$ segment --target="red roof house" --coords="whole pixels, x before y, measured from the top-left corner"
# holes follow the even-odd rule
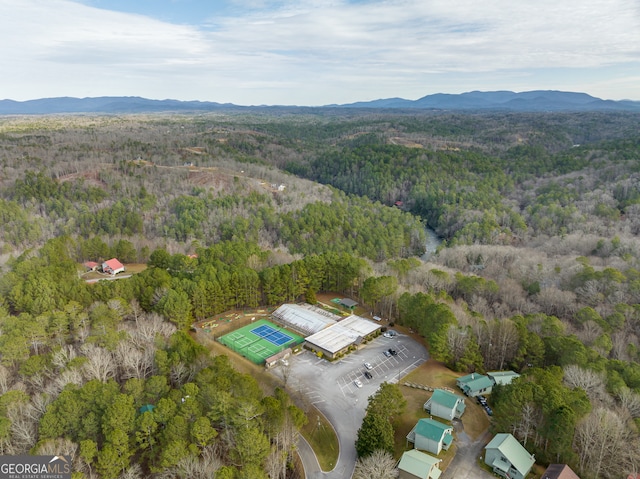
[[[102,263],[102,268],[103,272],[113,275],[117,274],[117,273],[125,271],[124,265],[116,258],[113,258],[109,260]]]
[[[88,271],[95,271],[96,269],[99,265],[99,263],[91,261],[88,261],[84,263],[84,265]]]

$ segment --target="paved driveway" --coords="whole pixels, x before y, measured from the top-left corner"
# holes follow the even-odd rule
[[[484,446],[487,444],[490,438],[488,431],[481,435],[474,442],[464,431],[463,427],[464,415],[462,421],[455,421],[457,453],[447,469],[442,474],[440,479],[495,479],[496,476],[482,469],[478,465],[478,460],[482,455]]]
[[[288,388],[290,392],[302,395],[325,415],[336,431],[340,446],[340,454],[334,470],[325,473],[321,471],[309,447],[302,440],[299,448],[307,479],[346,479],[351,478],[357,457],[355,446],[357,432],[361,425],[369,398],[378,388],[383,381],[394,383],[428,359],[428,354],[424,347],[408,336],[399,335],[394,338],[379,337],[367,344],[365,348],[350,354],[338,361],[330,363],[326,360],[317,358],[313,353],[307,351],[289,359],[291,369],[288,381]],[[370,380],[364,376],[366,361],[372,365],[370,372],[373,376]],[[391,347],[397,351],[397,355],[388,357],[382,353]],[[355,383],[356,378],[360,380],[362,387],[358,387]],[[279,375],[277,367],[273,374]]]

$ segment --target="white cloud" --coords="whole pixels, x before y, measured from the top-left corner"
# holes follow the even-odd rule
[[[97,9],[67,0],[0,0],[0,90],[5,96],[18,99],[52,96],[140,95],[155,98],[205,99],[243,104],[320,104],[392,96],[414,98],[437,91],[449,91],[459,84],[459,91],[506,88],[516,90],[528,70],[553,69],[558,75],[556,83],[563,83],[561,76],[568,69],[604,69],[616,65],[640,61],[640,24],[637,5],[631,0],[577,0],[521,2],[510,0],[394,0],[351,3],[337,0],[292,1],[234,0],[236,16],[212,17],[206,26],[173,25],[146,17]],[[625,92],[603,96],[640,98],[640,87],[622,78],[600,78],[594,83],[603,92],[624,86]],[[555,88],[552,84],[539,84],[538,88]]]

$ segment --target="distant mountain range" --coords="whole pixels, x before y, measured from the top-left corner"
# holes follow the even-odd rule
[[[595,111],[627,111],[640,112],[640,102],[627,100],[618,101],[604,100],[582,93],[554,91],[533,91],[516,93],[508,91],[482,92],[475,91],[459,94],[435,94],[426,96],[416,100],[408,100],[400,98],[381,99],[365,102],[317,107],[273,106],[240,106],[228,103],[169,100],[154,100],[137,97],[107,97],[85,98],[61,97],[24,101],[0,100],[0,115],[87,113],[117,114],[130,113],[173,112],[186,112],[224,110],[287,109],[303,108],[324,109],[373,109],[479,111],[546,112]]]
[[[360,102],[340,106],[351,108],[385,108],[410,109],[463,110],[472,111],[483,110],[528,112],[559,111],[640,111],[640,102],[626,100],[620,101],[604,100],[582,93],[540,90],[516,93],[509,91],[482,92],[476,91],[459,94],[437,94],[429,95],[413,101],[399,98],[383,99],[366,102]]]

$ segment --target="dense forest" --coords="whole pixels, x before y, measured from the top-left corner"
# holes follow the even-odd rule
[[[213,357],[187,334],[192,322],[227,310],[315,300],[317,292],[345,292],[375,311],[421,333],[432,356],[456,371],[516,370],[523,375],[512,387],[499,388],[492,397],[495,432],[512,432],[542,463],[567,462],[585,478],[615,478],[640,469],[640,158],[640,115],[618,113],[536,114],[363,113],[325,112],[127,116],[0,117],[0,262],[0,453],[64,451],[74,457],[78,477],[163,477],[284,478],[291,469],[291,454],[305,414],[280,390],[266,396],[252,378],[234,371],[222,355]],[[126,263],[146,263],[145,270],[126,279],[87,284],[79,276],[84,261],[100,261],[114,256]],[[425,257],[425,225],[443,239],[437,253]]]

